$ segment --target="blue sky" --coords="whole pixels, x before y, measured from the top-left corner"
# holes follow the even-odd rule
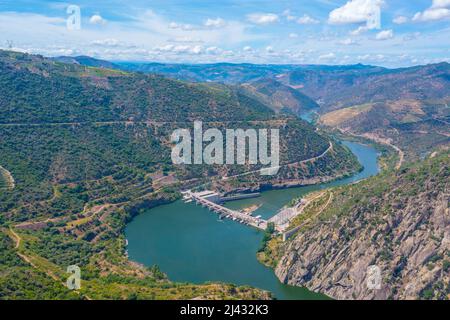
[[[88,55],[111,60],[204,63],[217,62],[284,63],[309,64],[346,64],[361,63],[395,67],[431,63],[450,60],[450,0],[277,0],[194,0],[184,1],[180,0],[72,1],[0,0],[0,47],[52,56],[65,55]],[[67,27],[67,9],[69,5],[79,6],[81,15],[81,28],[76,31]]]

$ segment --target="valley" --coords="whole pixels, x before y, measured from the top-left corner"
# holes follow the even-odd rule
[[[300,185],[303,180],[323,178],[332,179],[350,175],[360,169],[356,157],[344,146],[333,142],[333,151],[325,153],[333,138],[292,116],[274,113],[269,107],[231,87],[180,82],[153,75],[144,75],[56,62],[42,57],[0,50],[1,88],[0,145],[1,163],[15,179],[15,189],[0,192],[0,220],[4,254],[1,265],[2,279],[8,286],[2,286],[2,297],[36,299],[51,297],[105,299],[170,299],[211,298],[254,299],[271,297],[267,292],[245,286],[238,287],[222,283],[195,285],[174,283],[156,266],[143,266],[128,260],[126,255],[124,231],[126,224],[142,211],[177,200],[183,188],[213,182],[224,192],[246,189],[256,190],[291,181]],[[178,127],[188,127],[197,119],[202,119],[206,125],[220,128],[264,128],[268,126],[280,129],[282,155],[281,164],[299,164],[285,166],[275,179],[254,174],[239,176],[242,172],[257,171],[259,167],[219,166],[212,168],[205,166],[174,166],[170,160],[170,133]],[[76,264],[83,270],[83,287],[75,296],[61,284],[67,265]],[[14,247],[15,234],[22,239],[19,247]],[[39,285],[41,289],[26,291],[27,286]],[[234,177],[223,182],[219,181],[223,176]],[[316,159],[307,165],[301,165],[309,159]],[[60,279],[53,289],[54,278]],[[24,283],[25,278],[34,279],[29,283]],[[47,279],[49,271],[54,276]]]
[[[205,65],[114,63],[84,56],[52,58],[0,50],[0,193],[1,297],[20,299],[328,299],[448,299],[448,233],[450,120],[449,65],[445,63],[397,69],[360,65],[341,66],[222,64]],[[175,129],[192,127],[200,119],[206,129],[280,129],[280,170],[276,176],[260,176],[261,165],[174,165],[170,159],[170,135]],[[198,187],[214,190],[225,196],[261,192],[261,198],[233,201],[225,205],[232,210],[252,209],[252,214],[268,219],[285,206],[296,206],[302,197],[305,201],[300,213],[290,224],[291,235],[284,242],[278,234],[260,232],[232,221],[220,221],[205,209],[181,203],[181,191]],[[364,289],[365,270],[371,263],[380,266],[384,276],[383,289],[375,292]],[[83,286],[79,292],[71,292],[63,284],[67,265],[78,264],[83,269]]]

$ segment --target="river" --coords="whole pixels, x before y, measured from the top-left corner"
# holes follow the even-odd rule
[[[238,285],[248,285],[272,292],[277,299],[287,300],[326,299],[324,295],[311,292],[305,288],[288,286],[279,282],[272,269],[265,267],[257,261],[256,254],[263,236],[262,232],[230,220],[219,221],[216,214],[194,204],[185,204],[181,200],[173,203],[151,209],[135,218],[126,228],[126,236],[128,240],[128,251],[130,259],[148,266],[156,264],[174,281],[195,283],[216,282],[232,283]],[[350,148],[364,167],[363,171],[354,176],[329,183],[312,186],[263,192],[260,198],[242,200],[229,203],[225,206],[235,209],[243,208],[255,204],[263,205],[254,213],[267,219],[292,200],[309,192],[333,186],[347,184],[378,174],[377,151],[372,147],[356,143],[343,141]]]

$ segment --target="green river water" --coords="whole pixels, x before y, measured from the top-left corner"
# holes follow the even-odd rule
[[[279,282],[272,269],[265,267],[257,261],[256,254],[263,236],[262,232],[230,220],[218,221],[218,215],[192,203],[186,204],[180,201],[151,209],[135,218],[126,228],[126,236],[128,240],[128,251],[130,259],[148,266],[156,264],[172,281],[193,283],[218,282],[232,283],[238,285],[248,285],[272,292],[277,299],[287,300],[316,299],[327,299],[324,295],[311,292],[305,288],[288,286]],[[259,198],[230,202],[225,206],[235,209],[243,208],[253,204],[263,205],[254,214],[269,218],[293,199],[315,190],[351,183],[378,174],[377,152],[374,148],[356,143],[343,141],[349,147],[364,167],[363,171],[352,177],[329,183],[312,186],[263,192]]]

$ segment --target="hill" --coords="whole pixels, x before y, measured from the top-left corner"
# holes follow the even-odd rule
[[[291,113],[298,116],[313,109],[318,109],[319,105],[313,100],[307,96],[289,86],[284,85],[276,80],[270,79],[265,79],[242,85],[242,87],[250,94],[272,108],[276,113],[283,112]]]
[[[312,70],[305,70],[299,69],[292,72],[283,80],[288,84],[295,87],[318,102],[324,111],[330,111],[362,104],[402,100],[412,100],[424,102],[429,101],[442,101],[450,97],[450,64],[446,63],[399,69],[387,69],[376,67],[359,68]]]
[[[118,66],[124,70],[129,71],[158,74],[180,80],[200,82],[215,82],[229,84],[238,84],[255,81],[267,78],[273,78],[280,74],[293,70],[296,66],[292,65],[267,65],[245,64],[220,63],[212,64],[200,64],[196,65],[190,64],[175,64],[153,63],[138,63],[118,62]]]
[[[12,297],[21,291],[25,298],[47,298],[54,289],[57,297],[74,298],[60,287],[46,290],[36,289],[34,295],[26,296],[30,287],[46,288],[50,285],[63,282],[67,265],[76,264],[83,268],[85,283],[79,297],[107,299],[144,298],[148,299],[235,298],[251,299],[268,297],[267,293],[250,288],[219,284],[199,286],[171,283],[158,268],[145,268],[128,261],[125,250],[124,226],[141,210],[176,200],[181,189],[209,182],[216,183],[218,189],[253,188],[288,182],[302,184],[318,179],[330,179],[351,173],[359,168],[355,157],[343,146],[308,124],[293,117],[275,114],[268,106],[229,86],[186,83],[157,76],[59,62],[39,56],[0,51],[0,164],[15,179],[15,187],[0,190],[0,233],[7,256],[0,265],[0,271],[16,289],[10,290],[8,286],[1,286],[1,297]],[[282,164],[303,163],[296,166],[285,166],[276,177],[244,176],[221,183],[222,177],[253,169],[249,166],[175,166],[170,159],[170,135],[175,128],[191,128],[193,120],[203,120],[205,127],[230,128],[280,128]],[[330,148],[331,143],[333,148],[317,161],[301,162],[321,154]],[[25,278],[36,279],[34,283],[24,283]],[[16,258],[8,263],[11,254]]]
[[[416,100],[399,100],[365,104],[341,109],[323,114],[319,120],[319,124],[339,130],[348,134],[368,138],[386,144],[397,146],[405,155],[407,160],[416,160],[440,147],[450,146],[450,114],[449,99],[444,102],[435,101],[424,102]]]
[[[450,299],[450,253],[449,249],[450,233],[449,207],[450,177],[450,155],[448,151],[443,153],[436,154],[420,163],[406,166],[397,172],[387,172],[357,184],[328,190],[315,198],[293,225],[301,225],[301,229],[293,239],[278,246],[275,252],[276,272],[281,281],[292,285],[305,286],[315,291],[319,291],[337,299]],[[367,285],[368,276],[367,269],[374,264],[381,269],[381,286],[379,290],[371,290]]]
[[[117,69],[121,68],[118,65],[108,61],[94,58],[87,56],[58,56],[60,57],[51,58],[52,60],[63,63],[70,64],[75,64],[87,66],[92,67],[102,68],[109,69]]]

